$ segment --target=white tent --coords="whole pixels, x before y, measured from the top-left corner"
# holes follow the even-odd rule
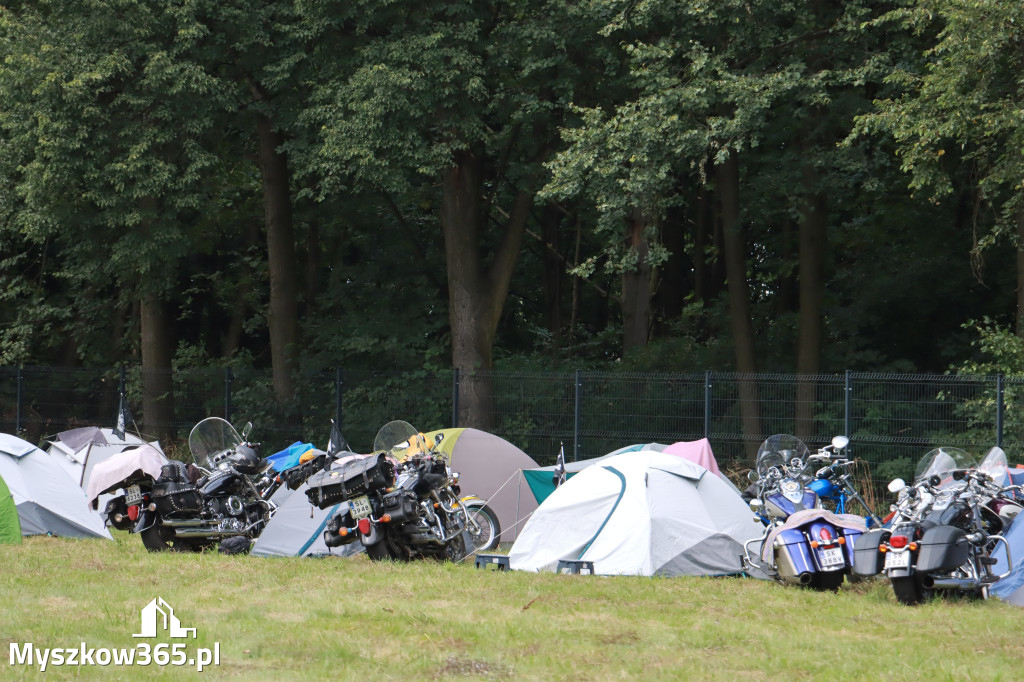
[[[592,561],[595,573],[609,575],[721,575],[742,573],[741,558],[743,543],[764,533],[733,486],[696,464],[676,456],[653,451],[638,451],[606,458],[585,468],[556,489],[535,511],[510,551],[510,567],[517,570],[556,570],[559,560]]]
[[[62,469],[55,467],[47,454],[24,440],[8,434],[0,434],[0,474],[10,489],[16,504],[23,535],[48,534],[71,537],[111,537],[99,516],[88,508],[85,491]]]
[[[325,555],[346,556],[363,551],[363,545],[358,541],[343,547],[328,548],[323,539],[323,532],[329,519],[337,513],[338,505],[321,510],[310,503],[306,494],[308,484],[304,483],[293,491],[287,488],[279,489],[270,500],[279,506],[254,543],[250,553],[259,556],[318,556]],[[350,460],[350,456],[332,462],[332,467]]]

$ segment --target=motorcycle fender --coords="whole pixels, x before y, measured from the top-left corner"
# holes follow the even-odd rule
[[[888,539],[891,533],[889,529],[874,529],[866,532],[857,537],[853,546],[853,575],[870,576],[879,574],[882,570],[885,555],[879,551],[879,546]]]
[[[131,532],[136,534],[148,529],[157,523],[158,523],[158,516],[156,512],[143,509],[140,514],[138,521]]]
[[[369,534],[364,535],[360,534],[360,538],[363,545],[366,546],[374,545],[383,540],[383,535],[376,524],[374,522],[371,526]]]
[[[966,537],[965,531],[959,528],[951,526],[936,526],[927,531],[919,542],[920,550],[917,558],[916,569],[923,572],[944,571],[952,570],[963,564],[968,559],[970,552],[970,544]]]

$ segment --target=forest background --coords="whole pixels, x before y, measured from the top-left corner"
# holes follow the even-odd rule
[[[273,400],[287,413],[303,378],[321,371],[461,372],[458,425],[488,428],[493,414],[494,372],[780,372],[804,377],[838,372],[1024,374],[1021,331],[1024,267],[1024,6],[1006,2],[763,0],[485,0],[427,3],[396,0],[13,0],[0,7],[0,367],[140,367],[142,417],[156,435],[174,421],[174,374],[211,368],[270,372]],[[744,431],[757,433],[757,384],[737,383]]]

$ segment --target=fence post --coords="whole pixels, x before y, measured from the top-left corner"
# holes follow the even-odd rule
[[[578,461],[579,457],[580,443],[581,419],[582,383],[581,372],[578,368],[575,372],[574,382],[575,386],[574,415],[574,444],[573,461]]]
[[[852,395],[852,374],[850,370],[845,370],[844,398],[844,435],[851,440],[851,427],[852,419],[851,415]]]
[[[712,373],[709,369],[705,371],[704,404],[704,438],[710,438],[712,413]]]
[[[343,414],[342,410],[343,404],[343,374],[341,368],[336,368],[335,383],[336,395],[335,418],[335,422],[339,430],[342,430],[342,422]]]
[[[458,426],[460,378],[460,372],[459,368],[453,368],[452,393],[452,428],[457,428]]]
[[[1004,400],[1005,391],[1004,382],[1004,375],[1001,373],[997,375],[997,391],[996,414],[996,447],[1002,447],[1003,436]]]
[[[21,422],[22,420],[22,399],[23,377],[23,372],[21,367],[18,366],[16,378],[16,406],[15,429],[15,435],[19,436],[22,430]]]
[[[230,423],[231,419],[231,400],[233,375],[230,367],[225,367],[224,379],[225,393],[224,397],[225,409],[225,420]]]

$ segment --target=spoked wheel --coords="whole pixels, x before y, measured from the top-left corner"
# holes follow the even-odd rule
[[[933,591],[924,587],[917,576],[906,576],[891,579],[893,590],[898,601],[903,604],[912,605],[918,604],[930,598]]]
[[[202,549],[202,544],[189,539],[176,538],[174,530],[159,524],[155,524],[140,533],[143,544],[148,551],[152,552],[173,550],[174,551],[198,551]]]
[[[384,561],[389,560],[393,561],[404,560],[408,560],[407,556],[395,546],[393,542],[386,533],[379,542],[365,547],[366,553],[371,560],[378,561]]]
[[[818,572],[812,580],[811,585],[814,589],[821,591],[838,591],[843,582],[844,574],[842,571],[834,571],[830,572]]]
[[[464,533],[460,533],[446,543],[445,542],[444,551],[437,558],[442,561],[449,561],[455,563],[460,561],[467,556]]]
[[[476,529],[471,523],[467,529],[473,540],[474,550],[479,552],[493,549],[498,546],[501,532],[500,524],[495,513],[488,505],[481,503],[470,503],[466,505],[466,510],[476,525]]]

